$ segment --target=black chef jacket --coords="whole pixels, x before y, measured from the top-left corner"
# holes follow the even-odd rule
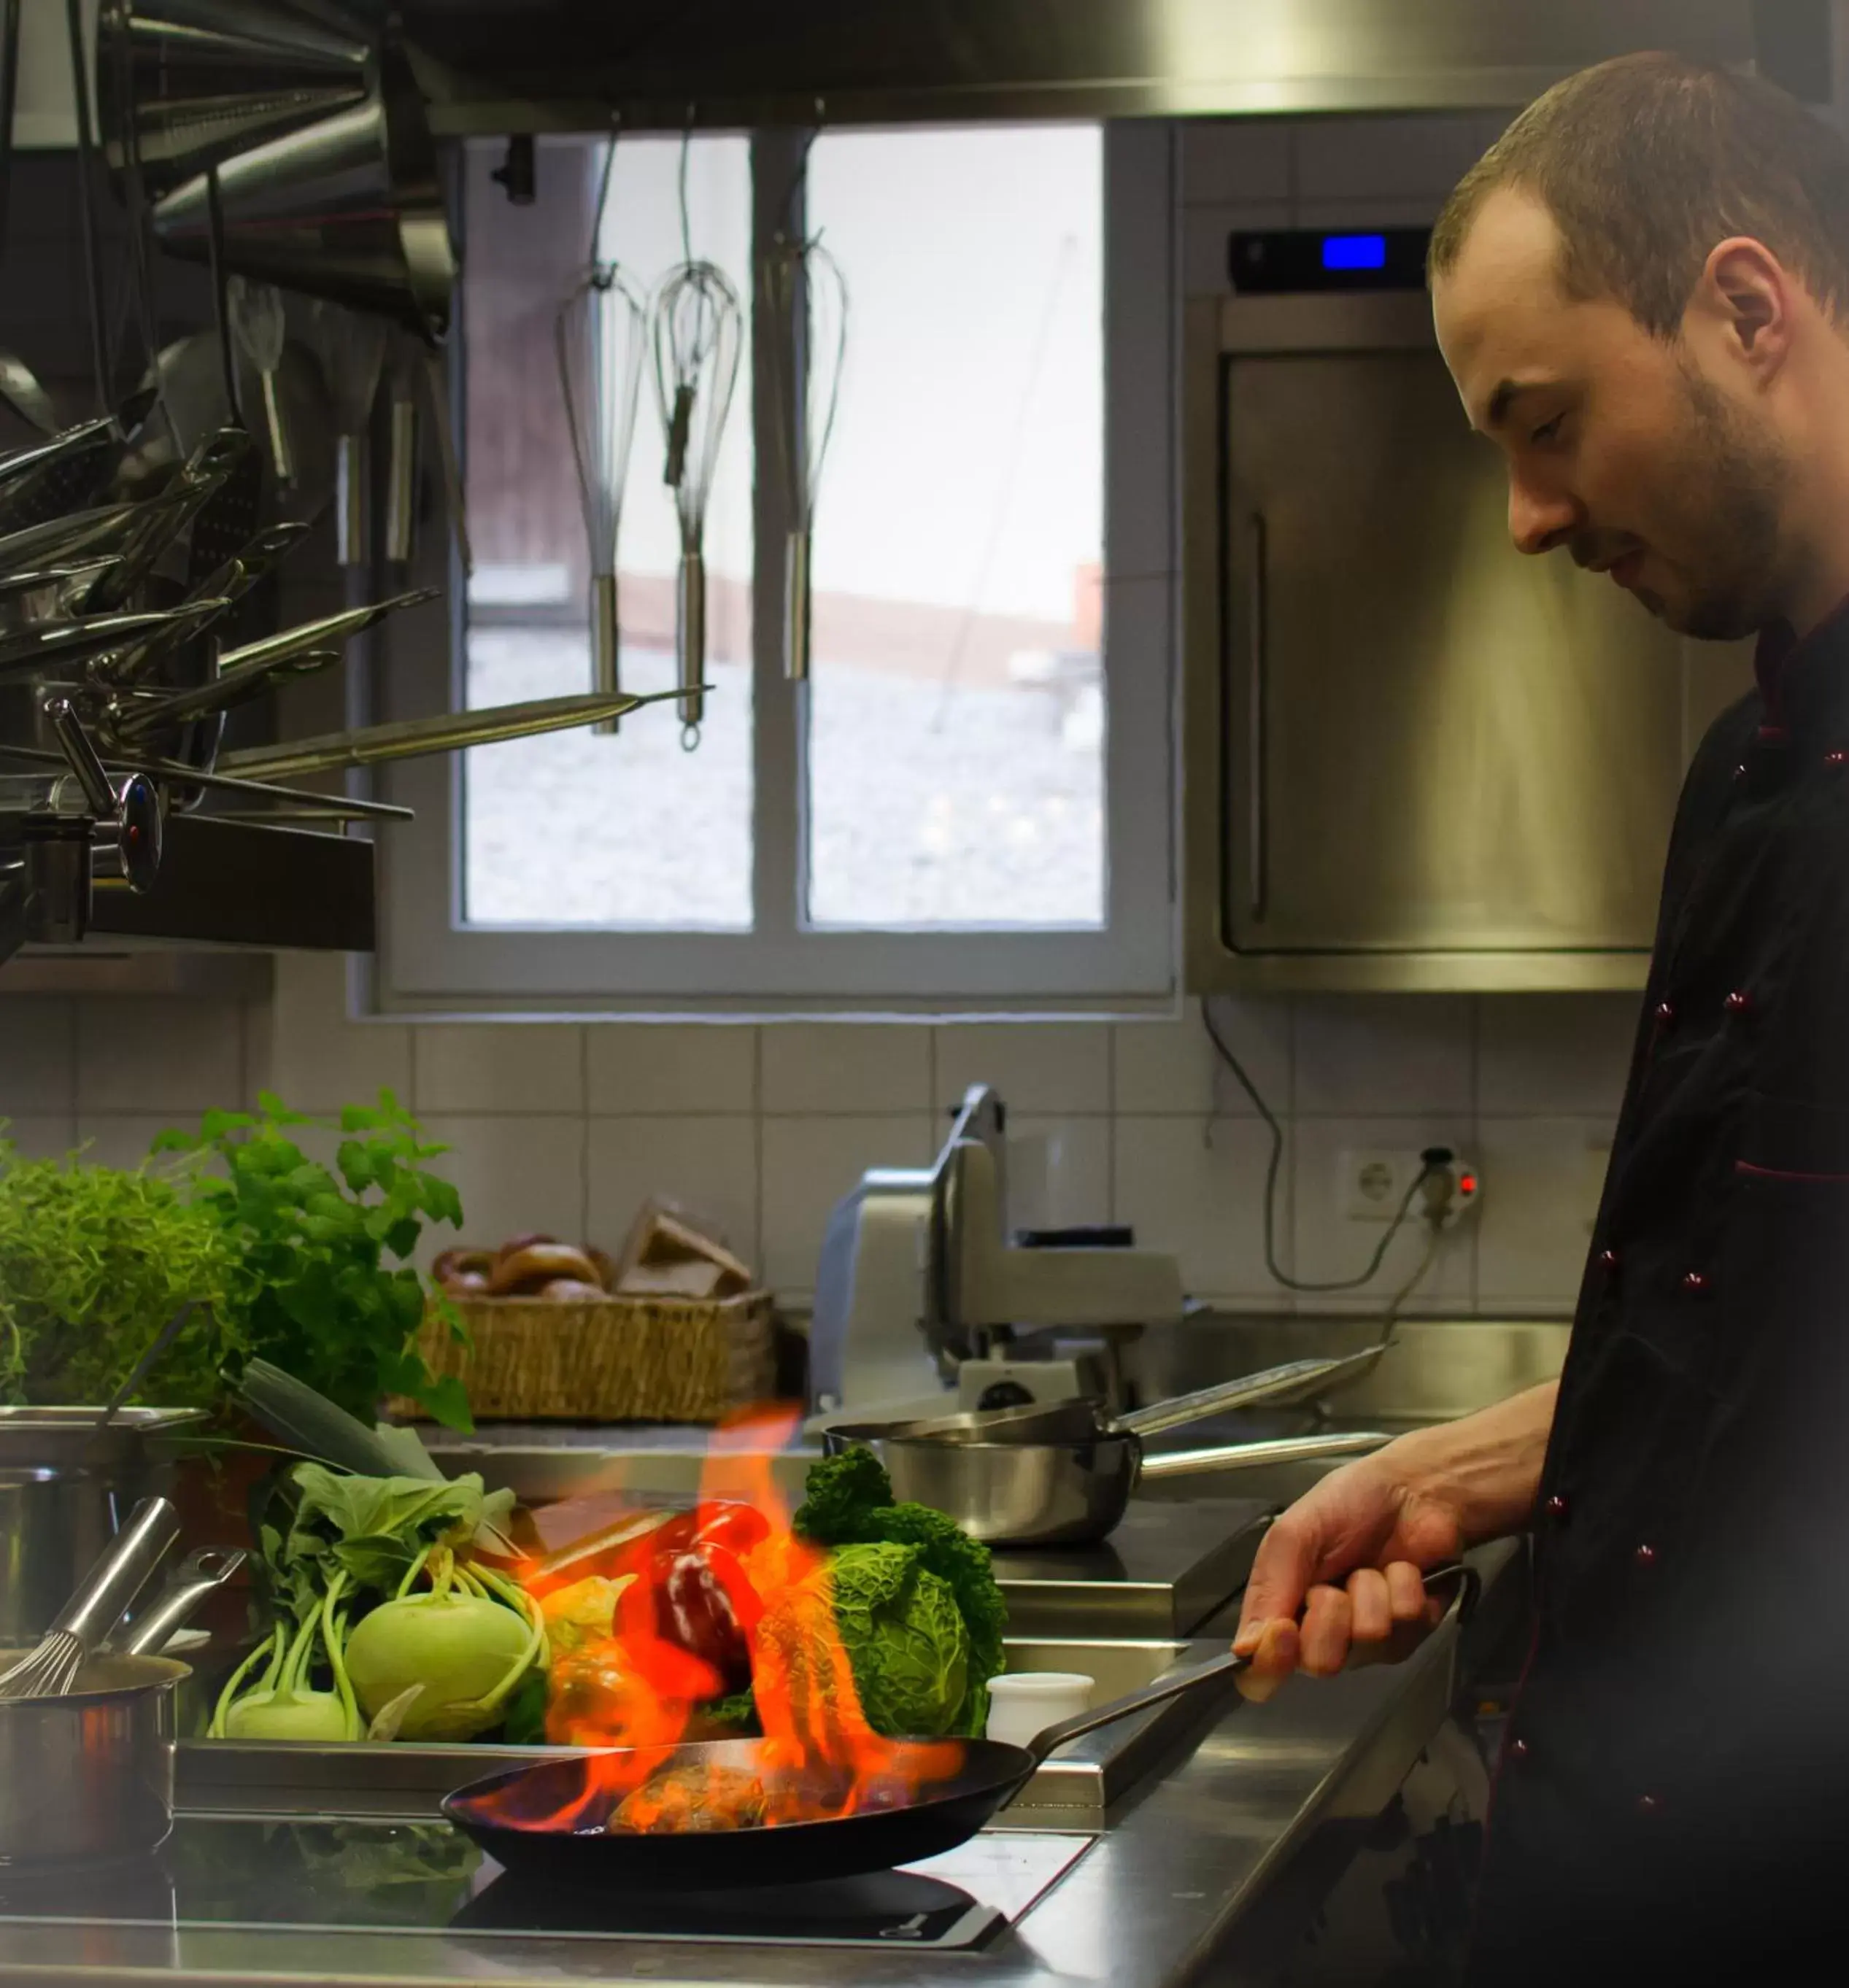
[[[1849,1920],[1849,603],[1800,644],[1775,631],[1759,644],[1759,688],[1714,725],[1692,767],[1678,814],[1644,1016],[1566,1362],[1536,1515],[1537,1605],[1532,1649],[1497,1774],[1471,1969],[1481,1988],[1531,1980],[1758,1981],[1824,1940],[1838,1963],[1814,1978],[1844,1978]]]

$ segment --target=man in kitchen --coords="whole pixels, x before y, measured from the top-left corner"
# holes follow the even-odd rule
[[[1849,144],[1771,86],[1659,56],[1634,56],[1570,77],[1529,108],[1457,188],[1432,235],[1429,270],[1438,336],[1468,418],[1507,458],[1511,533],[1521,553],[1563,552],[1691,638],[1756,638],[1757,689],[1716,722],[1694,759],[1678,816],[1638,1042],[1563,1374],[1552,1383],[1456,1423],[1412,1434],[1327,1477],[1275,1523],[1258,1555],[1234,1647],[1252,1653],[1247,1695],[1263,1699],[1295,1668],[1321,1675],[1428,1611],[1418,1573],[1488,1537],[1532,1530],[1536,1598],[1532,1648],[1496,1776],[1472,1945],[1472,1983],[1762,1980],[1780,1962],[1841,1949],[1837,1901],[1849,1874]]]

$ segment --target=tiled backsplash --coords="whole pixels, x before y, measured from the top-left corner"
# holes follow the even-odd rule
[[[1191,1293],[1241,1307],[1289,1303],[1265,1270],[1261,1224],[1270,1138],[1241,1090],[1216,1063],[1195,1004],[1175,1020],[1001,1023],[645,1023],[419,1025],[346,1019],[343,962],[304,955],[282,958],[273,1001],[0,999],[0,1112],[32,1151],[88,1141],[96,1158],[130,1164],[161,1128],[273,1087],[296,1107],[327,1113],[390,1085],[454,1151],[447,1165],[462,1189],[473,1239],[536,1227],[611,1242],[651,1192],[705,1209],[787,1297],[808,1293],[826,1215],[866,1167],[924,1163],[941,1140],[949,1110],[970,1081],[994,1084],[1010,1107],[1018,1217],[1036,1222],[1129,1222],[1143,1242],[1178,1252]],[[1281,1266],[1296,1276],[1340,1280],[1364,1265],[1381,1232],[1346,1216],[1336,1158],[1344,1150],[1451,1144],[1483,1168],[1481,1204],[1444,1244],[1416,1303],[1422,1309],[1559,1314],[1571,1308],[1628,1053],[1634,996],[1312,997],[1217,1004],[1223,1029],[1288,1134],[1277,1198]],[[1367,1307],[1381,1302],[1417,1263],[1417,1241],[1404,1235],[1366,1293],[1301,1304]]]

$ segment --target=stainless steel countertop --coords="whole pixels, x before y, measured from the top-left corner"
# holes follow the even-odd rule
[[[1190,1979],[1211,1959],[1218,1980],[1261,1979],[1255,1910],[1273,1879],[1320,1825],[1377,1814],[1444,1721],[1450,1703],[1457,1634],[1448,1623],[1403,1665],[1359,1669],[1330,1681],[1298,1681],[1263,1709],[1238,1702],[1223,1712],[1170,1773],[1153,1776],[1110,1816],[1106,1834],[1020,1922],[980,1954],[677,1946],[642,1942],[218,1929],[178,1931],[105,1925],[0,1925],[0,1981],[199,1984],[201,1988],[275,1988],[280,1983],[434,1988],[439,1984],[615,1980],[672,1984],[834,1984],[871,1988],[1024,1988],[1085,1980],[1121,1988],[1161,1988]],[[1517,1550],[1506,1544],[1475,1556],[1492,1579],[1512,1567]]]

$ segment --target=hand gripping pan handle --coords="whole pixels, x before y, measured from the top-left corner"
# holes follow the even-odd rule
[[[1046,1728],[1027,1743],[1025,1749],[1038,1768],[1060,1746],[1109,1725],[1234,1675],[1250,1666],[1250,1657],[1231,1653],[1204,1662],[1184,1667],[1144,1688]],[[1428,1571],[1423,1578],[1428,1593],[1453,1583],[1458,1584],[1460,1620],[1469,1614],[1482,1584],[1475,1570],[1458,1561]]]

